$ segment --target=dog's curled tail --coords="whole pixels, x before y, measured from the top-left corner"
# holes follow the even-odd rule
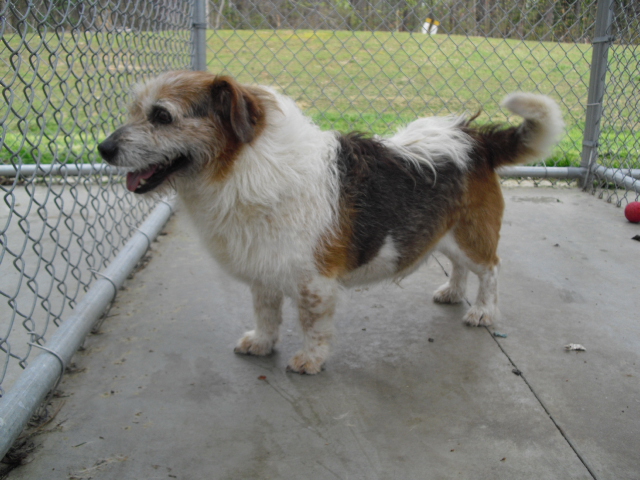
[[[496,127],[480,128],[480,142],[483,143],[489,156],[491,165],[494,169],[504,165],[511,165],[530,162],[546,158],[557,143],[564,130],[564,123],[559,106],[549,97],[537,94],[519,92],[510,94],[503,99],[502,106],[525,119],[520,126],[501,129]]]

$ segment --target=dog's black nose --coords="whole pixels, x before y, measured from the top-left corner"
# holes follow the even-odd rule
[[[111,163],[116,156],[118,152],[118,143],[108,138],[97,146],[98,150],[103,159],[108,162]]]

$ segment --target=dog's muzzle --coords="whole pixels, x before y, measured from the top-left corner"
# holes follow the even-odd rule
[[[113,164],[114,160],[118,153],[119,148],[117,142],[113,140],[109,137],[104,141],[97,146],[98,151],[103,159],[108,163]]]
[[[112,165],[116,166],[117,164],[116,160],[119,152],[119,142],[121,137],[123,133],[123,127],[116,130],[97,146],[98,151],[102,158],[108,163]]]

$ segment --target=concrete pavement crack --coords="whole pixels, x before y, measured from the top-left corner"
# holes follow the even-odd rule
[[[558,431],[594,480],[598,480],[597,476],[584,457],[580,453],[575,445],[556,420],[553,415],[548,409],[529,381],[527,379],[525,375],[501,344],[498,338],[494,336],[487,326],[483,327],[515,369],[520,372],[518,375],[529,389],[544,411],[548,416]],[[449,278],[449,274],[443,265],[435,255],[431,255],[441,268],[447,278]],[[465,296],[464,300],[469,307],[472,305],[466,296]]]

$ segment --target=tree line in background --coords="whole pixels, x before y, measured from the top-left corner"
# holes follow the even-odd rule
[[[431,18],[439,23],[439,33],[445,34],[562,42],[588,42],[592,40],[597,0],[209,0],[207,15],[208,27],[214,29],[293,29],[421,32],[426,19]],[[84,29],[169,30],[191,26],[189,2],[185,0],[42,0],[5,0],[0,7],[0,26],[2,34],[44,26],[67,31]],[[617,42],[640,44],[640,0],[616,0],[616,20],[613,33]]]
[[[22,36],[29,30],[42,33],[78,31],[168,31],[189,29],[192,25],[190,1],[186,0],[0,0],[0,35],[12,34],[16,33]]]
[[[209,24],[212,28],[233,29],[299,29],[355,30],[421,32],[426,18],[439,22],[439,33],[461,35],[548,41],[575,42],[589,42],[592,38],[598,0],[305,0],[216,0],[210,4]],[[636,0],[617,0],[616,38],[626,43],[638,43],[638,32],[640,28],[640,2]]]

